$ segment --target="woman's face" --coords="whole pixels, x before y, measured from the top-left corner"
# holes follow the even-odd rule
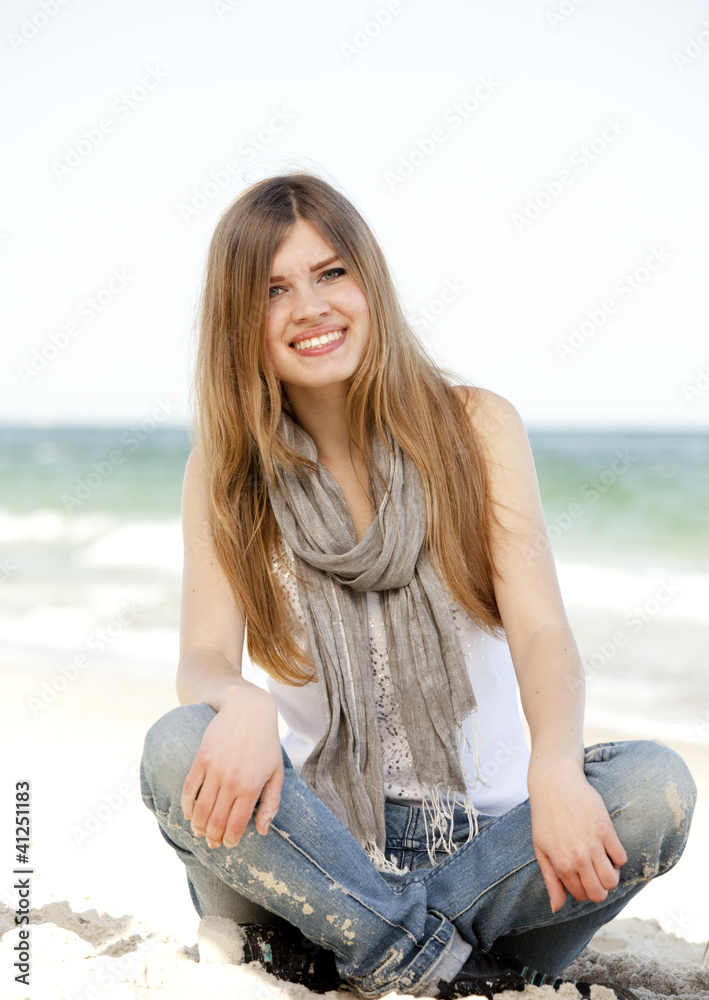
[[[274,371],[285,387],[317,388],[349,381],[364,358],[370,335],[370,313],[365,295],[334,251],[312,223],[299,218],[274,253],[271,269],[266,337],[266,353]]]

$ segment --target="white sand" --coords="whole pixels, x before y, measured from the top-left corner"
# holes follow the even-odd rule
[[[4,807],[0,844],[0,935],[0,996],[9,1000],[108,1000],[244,998],[305,1000],[317,996],[300,987],[280,983],[256,967],[198,963],[197,916],[189,899],[183,867],[160,837],[155,821],[140,801],[137,772],[144,732],[157,717],[175,704],[171,680],[105,669],[79,676],[50,707],[33,716],[26,699],[35,696],[43,677],[31,671],[4,671],[0,727],[4,763],[3,802],[11,804],[15,781],[29,779],[32,784],[32,986],[28,989],[13,982],[17,931],[13,925],[18,899],[12,872],[14,831],[10,807]],[[703,854],[709,831],[709,756],[707,744],[674,745],[688,762],[701,792],[689,846],[677,867],[643,891],[616,920],[594,939],[593,946],[571,968],[576,979],[610,979],[631,987],[641,1000],[709,998],[709,970],[700,967],[709,931],[708,899],[709,871]],[[587,732],[587,742],[623,737],[623,733]],[[529,988],[526,995],[559,997],[563,994]]]

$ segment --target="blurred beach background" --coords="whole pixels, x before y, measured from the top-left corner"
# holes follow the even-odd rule
[[[514,402],[529,430],[561,586],[587,674],[587,740],[659,738],[684,754],[701,791],[690,842],[677,868],[635,898],[626,913],[648,927],[644,946],[665,964],[709,939],[709,872],[704,855],[709,829],[709,310],[707,295],[709,18],[700,0],[509,0],[399,0],[257,4],[251,0],[103,0],[95,3],[9,0],[0,13],[0,80],[14,96],[3,108],[5,202],[0,213],[0,329],[0,628],[2,801],[0,815],[0,990],[10,975],[17,895],[12,868],[14,782],[32,784],[32,915],[37,1000],[183,996],[176,967],[194,995],[213,995],[176,958],[195,957],[196,921],[180,866],[140,800],[137,771],[145,730],[174,704],[181,564],[180,493],[189,440],[187,403],[196,306],[208,242],[220,213],[250,182],[292,169],[312,169],[341,187],[369,220],[387,255],[406,311],[430,352],[465,382],[490,388]],[[271,997],[276,993],[240,979],[233,995]],[[607,947],[635,947],[620,929]],[[673,995],[658,984],[651,996]]]
[[[21,667],[37,681],[30,710],[36,718],[60,697],[71,698],[72,663],[83,654],[75,679],[109,670],[171,682],[175,671],[182,544],[179,516],[182,478],[191,443],[186,428],[164,428],[152,419],[131,428],[0,428],[0,473],[5,484],[0,509],[0,549],[4,558],[0,634],[6,666]],[[530,433],[545,511],[564,596],[580,648],[588,684],[588,721],[591,726],[615,726],[633,735],[709,744],[709,701],[706,642],[709,631],[709,435],[699,432],[632,432],[551,431]]]

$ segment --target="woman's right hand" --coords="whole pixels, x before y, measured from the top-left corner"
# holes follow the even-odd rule
[[[255,809],[255,822],[258,833],[265,835],[278,809],[284,775],[275,701],[269,693],[243,680],[228,691],[217,714],[208,726],[183,787],[181,803],[185,818],[190,820],[193,833],[198,837],[205,836],[209,848],[217,848],[222,842],[226,848],[234,847],[240,840]]]

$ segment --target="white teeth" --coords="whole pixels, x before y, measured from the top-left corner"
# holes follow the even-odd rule
[[[344,330],[330,332],[314,338],[307,338],[294,343],[293,346],[296,350],[304,350],[312,347],[323,346],[326,344],[331,343],[342,338]]]

